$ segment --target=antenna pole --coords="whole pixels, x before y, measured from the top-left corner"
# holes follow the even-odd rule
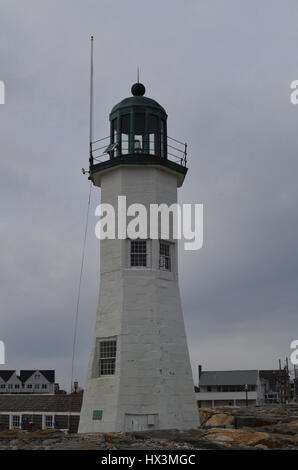
[[[90,166],[93,165],[92,143],[93,141],[93,44],[94,38],[95,37],[91,36],[91,56],[90,77],[90,121],[89,142],[89,160]]]

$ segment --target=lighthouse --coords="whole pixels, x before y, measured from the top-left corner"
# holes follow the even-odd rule
[[[159,429],[189,429],[198,427],[199,421],[180,297],[178,278],[177,240],[173,236],[173,217],[169,217],[169,237],[144,238],[117,237],[117,229],[115,239],[106,238],[100,240],[100,292],[92,346],[83,398],[79,427],[79,433],[106,432],[124,432]],[[167,136],[167,112],[158,102],[145,96],[145,86],[137,82],[131,89],[132,95],[115,105],[110,114],[110,135],[103,158],[90,157],[90,178],[94,185],[101,188],[101,204],[109,204],[115,208],[117,218],[119,196],[126,196],[126,205],[141,204],[149,211],[152,204],[170,207],[177,202],[177,190],[183,183],[187,172],[186,161],[186,148],[178,141]]]

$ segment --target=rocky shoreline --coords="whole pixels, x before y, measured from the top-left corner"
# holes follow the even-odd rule
[[[201,428],[187,431],[180,431],[174,430],[126,433],[73,434],[69,435],[57,430],[49,430],[32,432],[13,430],[0,432],[0,450],[136,450],[183,450],[188,449],[192,450],[211,449],[243,449],[258,450],[281,449],[298,449],[298,405],[289,405],[285,408],[277,406],[259,408],[229,408],[225,407],[213,409],[205,408],[200,409]]]

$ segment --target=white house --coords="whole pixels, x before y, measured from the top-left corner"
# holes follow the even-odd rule
[[[199,407],[234,406],[246,406],[246,398],[249,406],[262,404],[264,400],[263,388],[260,379],[258,370],[243,370],[221,371],[208,371],[202,372],[199,366],[199,391],[196,392],[196,396]]]
[[[16,371],[8,370],[2,370],[0,373],[0,393],[5,394],[22,394],[26,393],[45,394],[55,394],[55,370],[21,370],[19,375],[17,375]]]
[[[48,394],[55,394],[55,370],[20,370],[20,379],[23,385],[23,392],[27,393]]]
[[[0,371],[0,393],[22,393],[22,383],[19,377],[17,376],[16,371],[6,370],[2,370],[4,371]]]

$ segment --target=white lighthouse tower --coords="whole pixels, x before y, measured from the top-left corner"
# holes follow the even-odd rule
[[[83,399],[79,428],[79,433],[132,431],[158,429],[184,429],[197,428],[199,420],[185,331],[178,281],[177,244],[170,229],[169,239],[105,239],[100,241],[100,293],[92,348]],[[90,177],[94,185],[101,188],[101,203],[108,203],[115,207],[117,216],[118,196],[126,196],[128,206],[134,203],[142,204],[149,210],[150,204],[166,204],[170,206],[177,202],[177,188],[182,185],[187,171],[185,153],[176,162],[170,155],[167,134],[167,113],[157,102],[144,96],[146,87],[138,83],[132,86],[132,96],[118,103],[110,113],[111,132],[107,160],[98,163],[91,158],[90,165]]]

